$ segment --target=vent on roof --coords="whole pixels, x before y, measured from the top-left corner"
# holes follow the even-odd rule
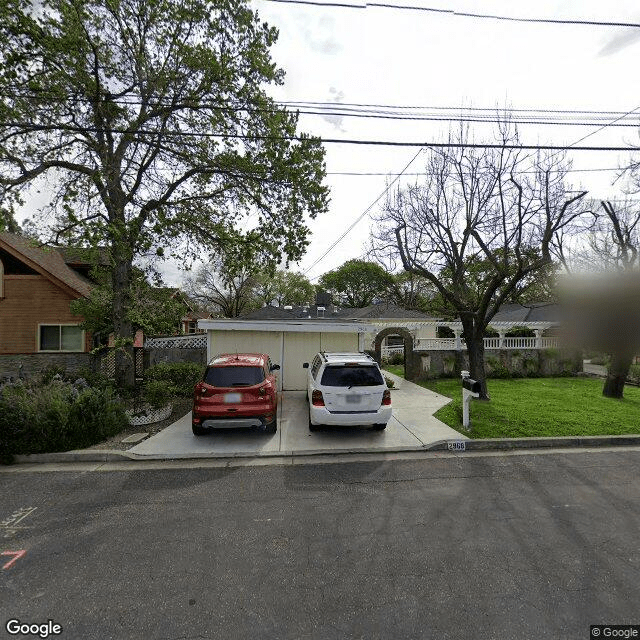
[[[324,306],[318,306],[317,309],[317,317],[324,317],[325,310],[326,310]],[[323,313],[322,314],[322,315],[319,314]]]
[[[284,308],[284,310],[291,310],[293,309],[292,305],[286,305],[282,308]]]

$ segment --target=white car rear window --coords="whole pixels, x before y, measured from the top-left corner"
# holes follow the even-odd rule
[[[384,384],[381,373],[377,367],[368,365],[330,365],[325,368],[321,380],[321,385],[333,387],[346,387],[375,386]]]

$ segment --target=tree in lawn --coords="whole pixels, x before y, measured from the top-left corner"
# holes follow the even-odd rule
[[[327,208],[323,147],[319,140],[296,134],[297,116],[276,105],[263,88],[270,84],[282,84],[283,74],[271,60],[270,49],[277,37],[276,30],[261,22],[245,0],[46,0],[38,2],[11,0],[15,5],[2,23],[3,46],[0,51],[0,202],[7,202],[39,180],[55,186],[49,206],[56,218],[50,233],[65,244],[105,246],[109,255],[113,297],[111,313],[117,341],[116,380],[123,385],[133,384],[132,325],[127,311],[132,305],[133,263],[148,255],[174,256],[184,263],[238,238],[237,229],[260,229],[253,239],[275,264],[300,258],[309,240],[305,214],[313,218]]]
[[[334,300],[339,300],[344,306],[353,308],[369,306],[375,298],[383,298],[393,281],[392,275],[377,263],[354,259],[346,262],[338,268],[323,275],[319,280],[319,286],[333,295]]]
[[[566,162],[557,156],[527,156],[517,148],[517,142],[503,131],[500,145],[485,148],[467,147],[465,131],[449,138],[450,147],[429,150],[424,182],[398,189],[389,197],[379,218],[379,230],[375,241],[381,256],[395,250],[405,270],[425,277],[432,283],[443,302],[461,321],[469,358],[471,376],[481,383],[480,399],[489,399],[486,382],[483,338],[487,326],[502,304],[510,298],[527,279],[545,269],[551,262],[550,247],[554,234],[583,212],[580,203],[587,192],[571,193],[565,187]]]

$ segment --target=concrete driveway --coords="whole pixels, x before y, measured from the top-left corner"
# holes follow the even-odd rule
[[[437,441],[467,438],[433,417],[434,413],[451,400],[386,372],[397,385],[392,391],[393,415],[385,431],[374,431],[367,427],[330,427],[311,433],[308,428],[308,411],[304,391],[287,391],[282,394],[279,405],[278,431],[274,435],[256,433],[251,430],[221,430],[197,437],[192,434],[190,413],[156,435],[131,448],[128,452],[140,458],[153,459],[207,457],[230,457],[305,454],[420,450]]]

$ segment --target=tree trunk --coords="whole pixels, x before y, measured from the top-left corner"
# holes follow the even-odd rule
[[[624,385],[634,356],[626,352],[617,352],[612,355],[611,364],[603,388],[603,396],[611,398],[622,399],[623,395]]]
[[[490,400],[487,388],[484,355],[484,336],[482,331],[478,332],[472,322],[463,322],[464,335],[466,343],[469,359],[470,377],[480,383],[480,394],[478,399],[483,400]]]
[[[115,383],[120,388],[132,388],[135,384],[135,368],[133,344],[134,333],[132,324],[127,315],[131,302],[131,290],[132,268],[131,260],[116,249],[113,253],[114,264],[112,274],[113,294],[114,298],[113,309],[113,322],[116,345],[115,358]]]

